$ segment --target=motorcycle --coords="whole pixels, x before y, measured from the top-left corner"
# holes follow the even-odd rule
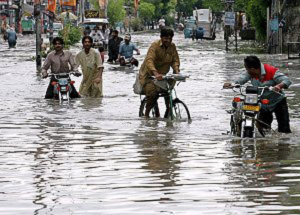
[[[101,47],[104,47],[104,41],[95,39],[93,42],[93,48],[97,49]]]
[[[67,73],[51,74],[50,76],[52,81],[51,83],[53,87],[54,85],[54,97],[59,99],[60,103],[64,102],[62,101],[68,101],[68,103],[70,99],[70,95],[72,91],[72,89],[71,85],[74,85],[75,81],[71,81],[70,76],[70,74],[75,75],[75,73],[73,72],[71,73]]]
[[[234,96],[232,103],[232,109],[226,112],[231,113],[230,125],[231,129],[230,133],[233,135],[239,136],[242,138],[256,138],[256,130],[265,138],[265,130],[258,124],[262,124],[267,127],[271,129],[271,127],[258,119],[260,111],[263,105],[267,105],[271,102],[267,99],[262,99],[263,93],[267,90],[273,90],[273,87],[262,87],[248,86],[236,84],[231,84],[231,87],[223,85],[223,89],[230,89],[239,88],[239,94]]]
[[[125,57],[121,56],[119,60],[120,66],[124,66],[133,67],[133,66],[138,67],[139,63],[137,59],[133,58],[134,57],[128,58],[126,59]]]

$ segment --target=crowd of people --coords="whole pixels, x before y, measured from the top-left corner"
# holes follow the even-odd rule
[[[54,41],[55,50],[48,55],[43,67],[43,78],[47,77],[47,70],[51,67],[51,73],[70,72],[69,67],[77,74],[81,75],[77,68],[81,66],[83,77],[78,94],[74,87],[71,97],[76,98],[83,96],[98,98],[103,96],[102,82],[103,66],[103,59],[99,51],[92,48],[94,38],[90,36],[98,33],[98,29],[94,29],[90,34],[83,37],[82,42],[83,48],[75,57],[68,51],[63,50],[64,41],[60,38],[55,38]],[[155,108],[156,117],[160,117],[159,107],[155,107],[160,93],[165,93],[163,89],[153,81],[153,77],[160,82],[163,78],[163,75],[169,73],[171,66],[175,74],[180,74],[180,61],[176,46],[172,41],[174,34],[173,30],[164,28],[161,31],[160,38],[152,43],[142,64],[139,70],[138,82],[142,87],[147,100],[145,115],[148,119],[150,111]],[[262,64],[256,56],[247,56],[244,61],[246,71],[242,77],[234,82],[236,83],[243,84],[249,81],[255,86],[273,86],[275,91],[272,93],[280,92],[284,89],[288,88],[292,83],[289,77],[279,71],[279,69],[267,64]],[[266,124],[270,125],[273,120],[272,113],[275,113],[278,124],[278,131],[284,133],[290,133],[289,116],[287,102],[285,97],[277,98],[273,100],[269,109],[261,110],[260,119]],[[132,58],[134,49],[139,55],[140,51],[131,42],[131,36],[126,34],[124,40],[118,36],[118,31],[114,30],[111,34],[108,44],[109,57],[108,62],[117,61],[121,59],[121,65],[125,59]],[[53,98],[51,79],[45,97],[46,98]],[[170,101],[166,97],[165,101],[166,107],[165,118],[170,110]],[[230,83],[226,83],[226,85],[230,86]],[[174,86],[176,83],[170,83]]]

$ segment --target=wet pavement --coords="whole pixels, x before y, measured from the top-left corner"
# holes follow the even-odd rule
[[[105,63],[103,99],[90,99],[84,98],[71,101],[69,105],[65,104],[61,105],[56,101],[43,99],[49,81],[42,79],[35,69],[35,62],[30,59],[35,53],[35,42],[32,35],[19,38],[17,49],[8,49],[8,45],[0,41],[0,75],[1,79],[0,92],[0,215],[31,214],[175,214],[300,214],[300,208],[300,134],[299,127],[300,109],[299,105],[300,91],[299,60],[288,61],[286,55],[259,55],[262,62],[279,65],[283,63],[293,63],[287,72],[295,84],[286,92],[290,109],[292,134],[262,138],[242,140],[228,135],[230,117],[225,110],[230,108],[233,92],[221,90],[224,82],[231,81],[243,71],[243,60],[246,54],[226,53],[224,41],[219,38],[215,41],[197,41],[185,40],[182,34],[176,34],[174,40],[180,55],[182,73],[191,75],[186,83],[182,83],[176,88],[178,97],[186,103],[192,116],[192,122],[174,122],[163,120],[145,120],[138,117],[140,97],[134,94],[132,88],[137,70],[129,68],[123,69]],[[136,57],[142,63],[150,43],[159,37],[158,33],[133,35],[133,39],[141,50],[141,55]],[[74,77],[77,90],[82,77]],[[75,53],[80,50],[80,45],[71,49]],[[274,121],[273,128],[278,127]]]

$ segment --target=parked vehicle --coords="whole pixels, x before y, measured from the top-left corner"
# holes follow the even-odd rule
[[[231,134],[238,136],[242,138],[256,138],[256,130],[264,137],[266,132],[261,128],[257,130],[257,122],[265,124],[259,121],[258,118],[262,105],[269,105],[269,99],[261,99],[261,97],[266,90],[273,90],[272,87],[260,87],[248,86],[236,84],[232,84],[232,89],[237,88],[239,89],[239,94],[234,96],[232,104],[232,110],[227,111],[231,116],[230,122],[231,130]],[[228,88],[223,87],[227,90]]]
[[[84,28],[85,30],[88,25],[90,28],[90,29],[94,29],[95,26],[101,26],[105,24],[107,25],[109,23],[107,19],[103,18],[91,18],[87,19],[84,19],[84,21],[78,24],[81,26],[82,26],[83,30]]]
[[[202,39],[213,40],[217,37],[215,36],[216,24],[216,18],[217,17],[213,16],[211,9],[199,9],[193,11],[193,17],[195,17],[196,23],[196,27],[195,29],[196,33],[194,33],[196,39]],[[197,35],[202,35],[203,33],[203,37],[201,38]]]
[[[184,26],[185,26],[184,30],[184,34],[185,38],[192,38],[194,33],[194,29],[195,30],[197,26],[196,25],[196,20],[194,18],[190,17],[189,18],[185,20]]]
[[[30,19],[26,18],[28,19],[22,19],[21,22],[22,30],[22,34],[33,34],[35,31],[35,21],[34,19]]]
[[[74,85],[75,81],[71,81],[70,76],[70,74],[73,74],[74,76],[74,73],[59,73],[61,74],[51,74],[49,77],[55,80],[51,83],[54,87],[54,98],[60,99],[59,100],[61,104],[64,101],[68,101],[69,103],[70,95],[71,91],[72,93],[72,89],[71,85]]]
[[[58,32],[63,29],[63,24],[58,22],[57,23],[53,23],[53,38],[58,37],[59,35],[59,33]],[[48,25],[47,34],[47,38],[51,37],[50,36],[51,28],[50,30],[50,25]]]

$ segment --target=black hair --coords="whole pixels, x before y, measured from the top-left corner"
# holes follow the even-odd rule
[[[82,39],[82,44],[84,44],[84,41],[87,39],[89,39],[92,44],[93,42],[93,38],[89,36],[84,36]]]
[[[65,44],[63,39],[60,37],[56,37],[54,38],[52,43],[53,43],[55,46],[56,42],[58,42],[63,45]]]
[[[174,35],[174,31],[172,29],[164,28],[160,30],[162,31],[161,32],[160,37],[166,37],[171,36],[173,38]]]
[[[244,60],[244,64],[247,68],[251,69],[252,68],[257,69],[261,68],[261,63],[258,57],[254,56],[247,56]]]
[[[99,49],[99,52],[103,52],[104,51],[104,47],[99,47],[98,51]]]
[[[112,31],[118,35],[119,34],[118,30],[114,30]]]

